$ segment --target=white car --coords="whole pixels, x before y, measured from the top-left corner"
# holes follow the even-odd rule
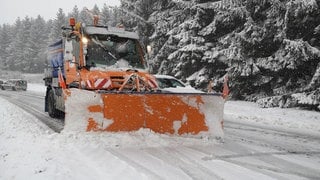
[[[154,75],[158,84],[160,90],[167,92],[178,93],[204,93],[203,91],[197,90],[194,88],[188,85],[188,86],[184,84],[184,83],[172,76],[166,75]]]

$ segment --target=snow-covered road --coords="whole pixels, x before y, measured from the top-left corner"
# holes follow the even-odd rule
[[[8,95],[0,92],[0,179],[131,179],[320,179],[320,113],[316,112],[293,109],[260,109],[253,103],[232,101],[226,102],[225,113],[225,137],[224,142],[208,139],[200,139],[168,136],[156,134],[144,129],[134,133],[70,133],[66,132],[56,133],[38,119],[33,112],[26,111],[8,101]],[[31,95],[26,104],[39,112],[43,110],[41,97]],[[31,85],[26,93],[37,94],[43,94],[43,86]]]

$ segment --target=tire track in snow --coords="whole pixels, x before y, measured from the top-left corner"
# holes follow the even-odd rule
[[[173,148],[165,147],[161,147],[163,148],[151,149],[146,149],[146,152],[160,159],[164,162],[169,164],[180,169],[185,173],[192,179],[197,179],[201,180],[206,179],[223,179],[207,167],[197,162],[197,161],[186,156],[181,153],[179,153],[178,149],[183,148],[185,147],[177,147]]]
[[[320,135],[318,134],[307,132],[300,132],[296,131],[293,129],[280,129],[282,128],[264,126],[260,125],[241,122],[236,122],[228,120],[225,120],[225,126],[223,126],[227,129],[235,129],[248,131],[261,132],[271,132],[278,135],[283,136],[285,136],[295,138],[302,138],[310,140],[312,140],[320,142]]]
[[[239,128],[226,128],[225,131],[228,137],[231,141],[235,141],[244,143],[249,144],[253,144],[264,147],[272,148],[279,151],[292,152],[290,153],[301,152],[320,152],[320,139],[309,139],[306,137],[294,136],[288,135],[284,133],[278,133],[272,130],[268,130],[259,128],[254,131],[252,130],[248,131],[247,129]]]
[[[166,179],[162,177],[158,173],[154,172],[147,167],[142,163],[142,160],[136,160],[136,157],[138,156],[133,156],[133,157],[129,155],[128,154],[125,150],[124,152],[123,149],[115,149],[117,150],[111,149],[105,149],[107,150],[112,154],[122,160],[129,164],[131,167],[139,171],[140,172],[144,173],[147,177],[150,177],[150,179],[159,180]],[[136,149],[137,154],[142,152],[137,149],[137,151]],[[130,150],[131,152],[133,151],[131,150]]]
[[[255,154],[255,152],[247,147],[242,146],[236,143],[227,141],[226,143],[220,144],[216,146],[206,147],[202,146],[200,147],[190,146],[189,148],[202,153],[205,154],[202,158],[202,160],[206,161],[210,161],[221,160],[241,166],[271,177],[277,179],[279,179],[284,178],[278,176],[270,175],[270,173],[266,173],[260,169],[259,170],[260,163],[258,163],[253,167],[249,166],[245,166],[242,164],[235,161],[229,160],[233,157],[237,158],[236,157],[244,155],[248,155],[249,156]],[[225,157],[231,157],[229,158],[223,158]]]
[[[58,155],[56,159],[53,160],[57,162],[56,172],[57,171],[58,172],[56,176],[52,179],[93,179],[98,180],[102,179],[99,177],[104,177],[104,173],[103,169],[98,166],[97,167],[97,162],[94,161],[86,154],[73,144],[69,145],[70,144],[66,145],[65,145],[61,148],[65,148],[64,153],[59,156]],[[78,164],[75,167],[74,164]],[[71,172],[77,172],[75,173],[69,173]]]
[[[242,166],[262,172],[264,171],[268,173],[273,172],[276,177],[280,174],[285,174],[312,179],[320,179],[320,175],[319,170],[315,168],[311,168],[313,163],[319,164],[320,154],[319,144],[319,139],[312,138],[310,139],[306,136],[299,137],[299,134],[295,134],[284,132],[278,132],[273,130],[265,129],[261,127],[243,127],[237,128],[226,126],[226,138],[228,149],[232,150],[232,146],[236,147],[233,154],[227,155],[217,155],[208,153],[209,157],[214,158],[223,159],[223,160],[238,164]],[[311,158],[314,162],[304,162],[311,165],[304,166],[299,163],[287,161],[280,157],[289,157],[289,159],[294,159],[294,156],[305,157]],[[266,165],[248,163],[248,158],[259,160],[269,165]],[[259,150],[255,150],[254,146],[258,147]],[[236,145],[229,146],[230,144],[238,144]]]
[[[38,106],[40,105],[40,104],[44,106],[44,104],[43,99],[39,99],[40,96],[36,95],[25,96],[25,93],[21,94],[17,92],[1,92],[1,96],[13,104],[14,104],[29,113],[36,117],[39,121],[52,130],[59,133],[61,132],[64,126],[64,123],[62,119],[55,119],[48,116],[48,114],[41,110],[40,111]],[[24,97],[30,97],[29,99],[25,99]],[[38,125],[42,126],[39,122]]]
[[[190,147],[191,148],[207,154],[203,159],[207,161],[218,160],[222,160],[242,166],[272,177],[278,179],[283,179],[284,177],[293,176],[299,178],[320,179],[320,175],[317,169],[311,168],[306,167],[299,164],[286,161],[276,156],[284,156],[289,156],[293,159],[295,155],[305,155],[304,152],[298,153],[294,153],[279,151],[262,152],[239,144],[232,150],[230,154],[220,155],[219,153],[215,153],[204,148]],[[226,146],[227,151],[232,146]],[[313,152],[316,154],[320,154],[320,152]],[[285,176],[281,176],[282,173]]]
[[[200,163],[204,166],[206,167],[210,167],[215,170],[216,174],[221,177],[219,178],[226,179],[272,179],[275,177],[272,177],[268,174],[266,174],[256,170],[257,169],[252,169],[224,159],[217,159],[219,158],[209,160],[206,158],[208,154],[203,153],[200,151],[194,148],[196,146],[191,146],[193,147],[185,147],[187,148],[178,149],[179,153],[183,154],[191,159],[193,159]],[[207,146],[209,147],[202,147],[202,149],[206,149],[208,150],[212,148],[213,147]]]
[[[320,179],[320,175],[319,172],[313,169],[308,169],[306,173],[306,168],[297,164],[291,163],[278,158],[271,156],[267,156],[269,157],[260,158],[263,162],[268,163],[273,165],[274,166],[269,166],[250,163],[242,160],[230,158],[220,158],[231,163],[237,164],[243,167],[249,168],[253,170],[258,171],[262,173],[267,175],[272,176],[277,179],[281,179],[285,177],[292,176],[299,179],[301,178],[316,179]],[[280,175],[284,175],[284,177],[282,176]]]

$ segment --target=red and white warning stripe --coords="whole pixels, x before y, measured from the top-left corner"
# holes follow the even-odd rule
[[[94,82],[89,80],[85,81],[88,83],[86,83],[88,88],[91,89],[106,89],[110,87],[112,83],[110,79],[100,78],[99,79],[95,79]]]
[[[151,88],[157,88],[158,86],[156,81],[152,79],[150,79],[149,78],[148,83]]]
[[[95,88],[100,89],[104,89],[108,88],[111,84],[111,80],[109,79],[96,79],[94,84]]]
[[[91,89],[93,88],[91,83],[90,80],[85,81],[88,83],[86,83],[88,88]]]

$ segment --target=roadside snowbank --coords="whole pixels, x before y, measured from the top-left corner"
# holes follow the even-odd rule
[[[315,111],[304,110],[296,108],[277,108],[279,107],[271,108],[261,108],[256,104],[251,102],[237,101],[228,101],[225,106],[225,110],[224,119],[227,121],[242,123],[246,123],[250,125],[269,127],[273,129],[278,129],[283,131],[292,132],[296,132],[306,134],[315,135],[320,136],[320,113]]]

